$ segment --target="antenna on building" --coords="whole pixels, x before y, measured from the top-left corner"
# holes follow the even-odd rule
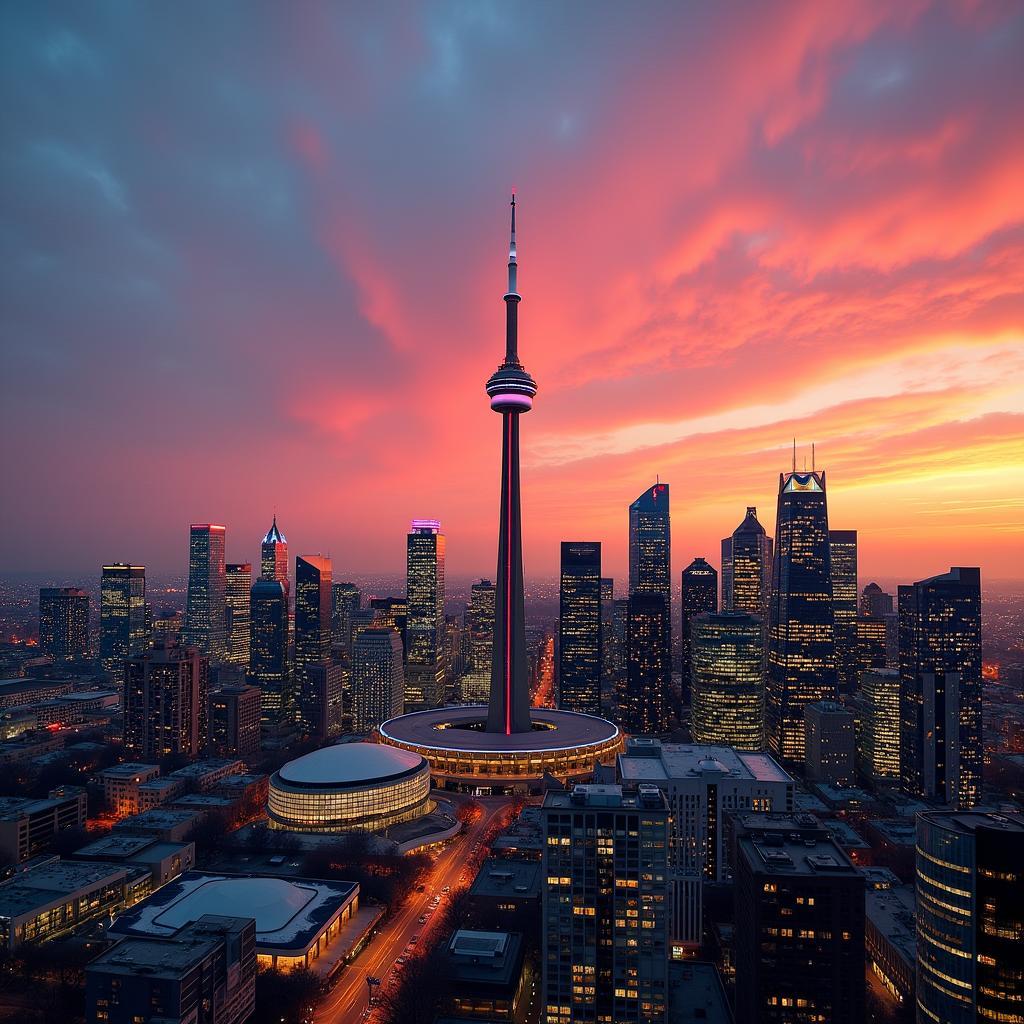
[[[812,441],[812,472],[816,472],[815,451],[815,445]]]
[[[796,473],[796,439],[794,436],[793,441],[792,468],[792,472]]]

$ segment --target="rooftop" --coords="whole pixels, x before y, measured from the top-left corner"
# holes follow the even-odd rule
[[[515,989],[521,971],[524,951],[522,937],[519,933],[487,932],[462,929],[455,932],[448,944],[446,952],[446,968],[449,976],[461,986],[470,985],[496,986]]]
[[[543,809],[568,809],[576,807],[604,807],[629,809],[666,810],[664,795],[654,786],[639,786],[636,792],[630,792],[617,785],[592,785],[578,784],[570,792],[549,792],[544,795]]]
[[[541,890],[541,864],[533,860],[523,860],[512,858],[488,858],[481,866],[469,890],[470,896],[499,897],[517,896],[521,898],[539,897]]]
[[[51,809],[70,800],[77,800],[81,790],[76,787],[68,787],[68,791],[65,795],[51,798],[0,797],[0,820],[14,820]]]
[[[199,779],[206,775],[236,767],[240,770],[244,770],[245,766],[239,759],[231,758],[229,759],[208,759],[194,762],[170,773],[170,777],[186,780],[191,779]]]
[[[732,1024],[733,1018],[718,971],[714,964],[692,961],[669,963],[669,987],[667,1019],[676,1024],[699,1021],[703,1024]]]
[[[931,811],[921,816],[933,822],[941,824],[947,829],[965,834],[972,834],[979,828],[995,829],[1010,832],[1024,832],[1024,814],[1017,813],[1005,814],[983,811],[952,812],[948,811]]]
[[[98,777],[125,778],[131,778],[138,774],[148,773],[155,770],[159,773],[159,767],[155,765],[131,762],[113,765],[98,772]]]
[[[152,836],[112,833],[82,847],[75,851],[74,858],[98,858],[107,857],[118,859],[130,857],[141,852],[154,843]]]
[[[343,787],[369,784],[414,773],[426,767],[427,763],[423,757],[412,752],[382,744],[359,742],[325,747],[287,763],[277,773],[280,780],[294,785],[318,787]]]
[[[636,782],[678,779],[699,779],[713,774],[764,782],[792,782],[791,778],[769,754],[738,751],[734,747],[702,744],[664,744],[655,739],[640,738],[628,740],[625,752],[618,758],[620,777],[625,781]]]
[[[889,889],[868,889],[865,894],[865,909],[867,921],[893,946],[898,950],[912,969],[916,963],[915,900],[913,886],[904,885]]]
[[[55,902],[62,902],[80,890],[94,888],[102,884],[116,884],[129,876],[129,870],[122,865],[107,863],[54,860],[30,870],[22,872],[0,886],[0,918],[13,918]]]
[[[255,918],[258,948],[304,951],[324,927],[359,891],[355,883],[297,878],[287,879],[263,876],[234,875],[189,871],[116,919],[110,930],[116,934],[170,936],[179,928],[209,913],[229,917]]]
[[[159,831],[199,820],[197,812],[185,809],[155,808],[125,818],[115,824],[114,828],[126,831],[137,830],[146,831],[155,830]]]
[[[789,815],[750,812],[736,815],[737,848],[756,873],[764,872],[824,876],[839,876],[863,878],[857,872],[849,857],[813,816],[803,814]]]

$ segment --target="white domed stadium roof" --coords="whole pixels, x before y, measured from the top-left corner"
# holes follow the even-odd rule
[[[251,917],[255,919],[257,933],[274,932],[280,930],[298,914],[316,895],[315,891],[292,882],[272,877],[215,879],[204,883],[194,893],[174,903],[155,919],[157,923],[177,928],[194,921],[204,914],[234,917]]]
[[[299,786],[351,786],[360,783],[373,783],[408,773],[428,764],[421,755],[402,749],[382,744],[357,742],[339,744],[323,748],[287,763],[277,772],[282,781]]]

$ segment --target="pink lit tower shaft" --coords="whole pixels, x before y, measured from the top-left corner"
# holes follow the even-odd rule
[[[506,306],[506,351],[504,361],[487,382],[486,389],[491,401],[491,408],[502,415],[502,476],[498,557],[496,579],[494,640],[487,731],[509,735],[531,731],[526,656],[520,489],[519,422],[521,414],[530,411],[537,388],[536,383],[520,362],[517,349],[517,310],[521,297],[517,291],[517,258],[516,254],[515,197],[513,193],[511,204],[511,232],[508,268],[508,287],[504,299]]]

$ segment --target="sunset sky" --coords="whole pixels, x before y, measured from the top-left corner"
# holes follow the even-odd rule
[[[520,354],[541,390],[523,426],[523,507],[526,574],[554,573],[561,539],[603,540],[606,575],[625,576],[627,506],[657,475],[671,484],[675,575],[697,554],[719,564],[719,542],[754,504],[772,531],[779,472],[790,465],[792,438],[827,471],[831,525],[860,530],[861,576],[918,577],[977,563],[988,578],[1024,575],[1024,4],[888,3],[492,3],[347,5],[310,3],[6,4],[0,17],[2,261],[3,570],[89,570],[115,558],[184,571],[189,521],[227,523],[229,561],[254,560],[274,509],[295,553],[331,553],[336,573],[401,570],[409,518],[441,518],[453,576],[495,572],[501,425],[482,387],[502,356],[508,193],[515,185],[519,204]]]

